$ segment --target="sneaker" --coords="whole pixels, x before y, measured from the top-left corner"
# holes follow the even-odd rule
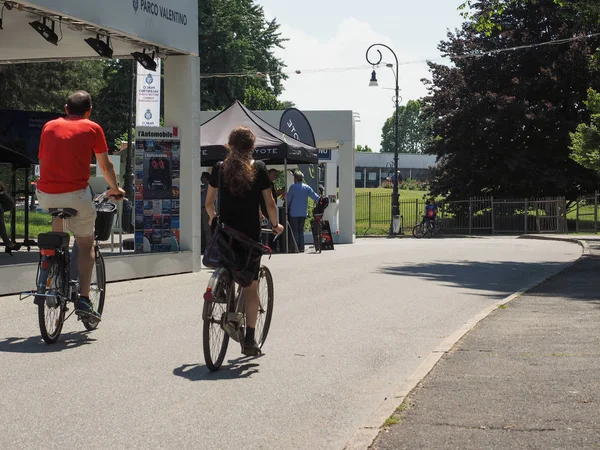
[[[94,319],[99,322],[101,318],[100,314],[95,311],[92,304],[90,300],[83,297],[79,297],[76,309],[76,314],[83,317]]]
[[[262,355],[262,351],[261,350],[258,346],[255,340],[251,342],[245,342],[243,346],[242,353],[247,356],[258,356]]]

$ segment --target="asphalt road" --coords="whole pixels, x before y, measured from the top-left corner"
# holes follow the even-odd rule
[[[0,297],[0,448],[80,448],[325,449],[340,449],[395,387],[403,382],[442,340],[489,304],[553,273],[582,254],[579,245],[567,243],[501,238],[494,239],[366,240],[322,254],[279,255],[267,262],[275,277],[275,312],[264,356],[255,360],[241,359],[238,345],[230,345],[226,367],[214,375],[204,367],[201,342],[201,296],[209,275],[205,273],[110,284],[102,327],[87,334],[77,321],[67,321],[60,343],[49,347],[40,340],[35,309],[29,301],[19,303],[16,297]]]

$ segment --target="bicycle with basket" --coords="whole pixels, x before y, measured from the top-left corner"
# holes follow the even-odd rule
[[[69,250],[70,236],[67,232],[51,232],[38,235],[38,245],[40,253],[36,279],[36,290],[20,294],[20,300],[33,296],[34,302],[38,307],[38,318],[40,330],[43,339],[48,345],[57,342],[63,329],[64,322],[76,312],[80,286],[77,261],[79,250],[76,242],[73,247],[72,256]],[[100,194],[93,199],[97,214],[95,224],[95,241],[94,250],[95,258],[90,291],[90,299],[96,312],[102,315],[106,294],[106,274],[104,260],[101,253],[99,243],[110,238],[117,209],[117,204],[108,201],[106,194]],[[76,216],[77,211],[70,208],[52,208],[48,211],[54,217],[66,219]],[[92,331],[98,327],[99,321],[90,317],[78,316],[87,330]],[[73,303],[73,310],[69,313],[69,303]]]

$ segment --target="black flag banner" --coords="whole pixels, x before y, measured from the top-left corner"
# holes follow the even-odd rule
[[[283,112],[280,120],[280,124],[279,128],[281,132],[299,141],[316,148],[316,142],[312,128],[306,116],[299,110],[295,108],[289,108]],[[318,163],[316,164],[298,164],[299,170],[303,172],[305,176],[305,182],[312,187],[314,191],[318,193]]]

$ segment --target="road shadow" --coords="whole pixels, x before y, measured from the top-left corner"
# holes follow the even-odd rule
[[[577,263],[568,268],[559,275],[548,280],[530,291],[528,295],[534,296],[555,297],[564,298],[570,300],[586,302],[594,306],[600,310],[600,279],[598,275],[600,272],[600,255],[584,255]]]
[[[228,380],[248,378],[259,372],[259,364],[254,362],[261,357],[241,357],[232,359],[222,366],[220,370],[212,372],[203,364],[185,364],[173,370],[173,374],[191,381],[203,381]]]
[[[376,271],[381,274],[420,278],[450,287],[461,288],[491,292],[490,296],[494,298],[503,298],[524,287],[527,282],[523,280],[522,272],[535,272],[539,275],[532,276],[531,283],[545,274],[556,272],[566,264],[555,262],[532,263],[511,261],[486,262],[476,261],[468,261],[456,262],[432,261],[427,263],[398,266],[382,266]]]
[[[53,344],[46,344],[40,336],[24,337],[10,337],[0,339],[0,352],[9,353],[26,353],[30,354],[43,353],[52,353],[70,350],[89,344],[97,340],[90,337],[88,331],[81,331],[79,332],[71,332],[62,334],[57,342]]]

